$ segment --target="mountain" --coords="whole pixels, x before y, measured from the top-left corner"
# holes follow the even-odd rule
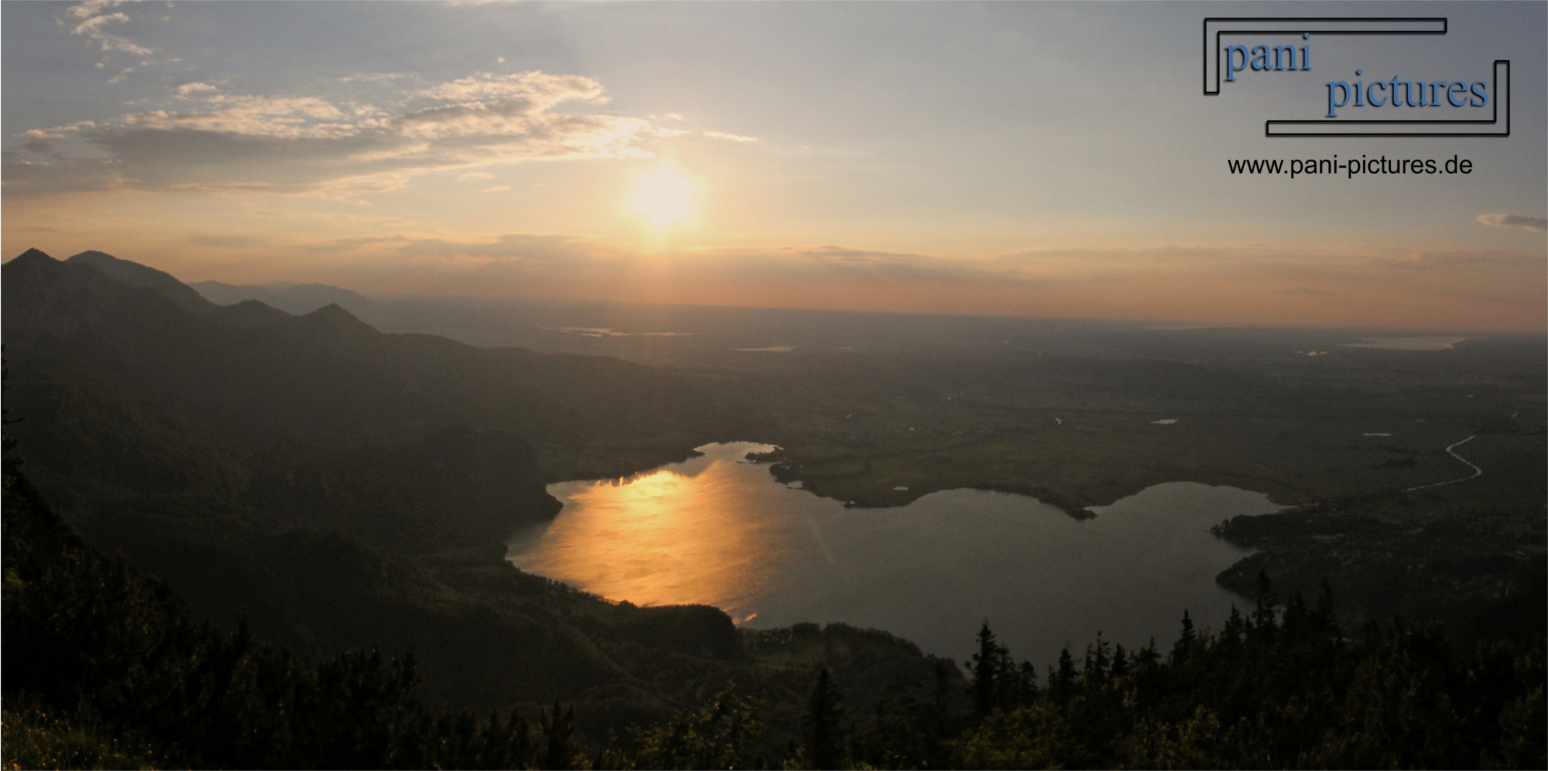
[[[719,437],[715,429],[731,415],[682,376],[605,357],[547,356],[517,349],[486,350],[427,335],[381,334],[336,304],[297,317],[252,301],[228,307],[211,304],[165,274],[103,255],[61,262],[31,251],[4,266],[4,331],[8,352],[25,384],[35,384],[43,373],[59,367],[73,371],[69,383],[106,383],[138,404],[196,432],[218,432],[222,443],[245,455],[282,454],[309,465],[315,455],[334,457],[373,445],[405,445],[454,425],[515,435],[536,446],[543,479],[606,476],[685,457],[695,445]],[[46,367],[20,366],[34,359],[50,362]]]
[[[265,285],[235,285],[214,281],[204,281],[187,284],[207,301],[220,305],[231,305],[254,300],[295,315],[306,314],[331,304],[339,306],[357,316],[371,315],[378,304],[362,295],[344,288],[317,283],[295,284],[284,282],[271,282]]]
[[[85,266],[126,285],[147,288],[181,308],[192,313],[206,316],[215,314],[214,305],[167,273],[136,263],[120,259],[99,251],[86,251],[68,258],[66,264]]]
[[[560,508],[543,486],[554,479],[621,474],[683,457],[736,425],[736,416],[682,375],[603,357],[546,355],[518,349],[482,349],[427,335],[383,334],[335,303],[295,316],[255,300],[224,306],[211,303],[165,273],[95,252],[60,261],[33,249],[0,267],[7,377],[6,404],[28,475],[44,498],[89,545],[165,582],[200,616],[231,625],[245,614],[256,634],[315,660],[349,648],[416,654],[430,703],[482,709],[573,698],[594,705],[580,725],[599,737],[620,723],[662,717],[689,703],[705,681],[754,683],[789,716],[800,711],[808,672],[765,667],[743,650],[742,636],[724,613],[711,607],[644,608],[615,604],[513,569],[504,559],[504,539],[515,525],[551,518]],[[886,635],[829,645],[852,632],[836,628],[798,644],[836,652],[815,657],[868,683],[875,700],[894,676],[928,677],[935,661]],[[770,656],[790,656],[783,643],[760,646]]]
[[[627,388],[629,400],[652,392],[656,373],[617,362],[555,361],[511,351],[486,351],[427,336],[383,335],[334,304],[299,317],[256,303],[218,307],[164,273],[100,253],[86,253],[61,262],[33,249],[3,266],[3,329],[10,374],[5,405],[24,420],[14,428],[39,488],[95,547],[109,553],[121,550],[145,570],[169,578],[204,611],[228,619],[245,607],[261,628],[314,652],[355,639],[369,625],[357,614],[300,612],[307,589],[292,582],[307,571],[274,571],[284,553],[313,551],[321,566],[351,563],[328,539],[283,535],[293,529],[334,530],[386,560],[458,553],[479,564],[501,564],[504,536],[519,523],[551,517],[560,506],[543,488],[547,477],[527,436],[558,443],[631,438],[629,421],[607,426],[605,406],[588,413],[572,395]],[[670,419],[670,407],[632,424],[637,438]],[[415,590],[393,589],[388,596],[434,596],[429,584]],[[345,603],[371,607],[367,592]],[[344,588],[352,583],[333,575],[328,584]]]

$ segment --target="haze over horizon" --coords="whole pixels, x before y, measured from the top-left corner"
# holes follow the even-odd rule
[[[1205,98],[1199,94],[1199,22],[1205,15],[1306,15],[1299,4],[748,4],[134,3],[4,3],[4,257],[35,247],[59,257],[94,249],[165,270],[185,281],[329,283],[358,291],[1235,324],[1542,330],[1548,325],[1543,4],[1381,4],[1382,15],[1447,15],[1449,33],[1423,43],[1389,39],[1317,48],[1315,81],[1286,79]],[[1512,59],[1512,136],[1498,139],[1265,139],[1262,120],[1316,110],[1323,80],[1349,77],[1357,65],[1418,77],[1485,78],[1492,59]],[[1464,176],[1264,177],[1227,174],[1225,160],[1333,155],[1472,159],[1476,171]],[[1355,4],[1339,12],[1362,16],[1377,6]]]

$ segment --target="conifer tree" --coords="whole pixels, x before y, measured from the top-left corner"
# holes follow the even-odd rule
[[[986,619],[978,635],[979,649],[967,666],[973,677],[970,687],[976,714],[982,720],[998,703],[1005,684],[1001,682],[1007,670],[1006,661],[1008,654],[1006,649],[998,645]]]
[[[573,706],[567,709],[562,708],[557,698],[551,712],[540,712],[540,723],[547,742],[542,760],[542,769],[569,769],[574,767],[575,750],[571,742],[574,730],[574,713]]]
[[[843,759],[844,734],[842,725],[843,713],[841,695],[833,685],[830,673],[826,667],[822,667],[808,702],[808,710],[803,722],[803,734],[807,759],[817,769],[838,769]]]
[[[1049,681],[1049,692],[1055,703],[1061,709],[1067,707],[1074,694],[1076,679],[1076,671],[1067,645],[1061,652],[1058,662],[1058,669],[1050,672]]]

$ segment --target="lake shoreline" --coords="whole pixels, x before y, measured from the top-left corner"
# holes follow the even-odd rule
[[[616,601],[645,605],[704,604],[720,608],[745,629],[784,628],[796,623],[836,623],[888,631],[936,654],[966,655],[973,630],[987,617],[1012,647],[1025,649],[1033,659],[1054,660],[1063,645],[1101,633],[1128,646],[1171,635],[1186,609],[1200,626],[1218,626],[1244,598],[1215,582],[1216,575],[1250,554],[1210,533],[1208,527],[1234,515],[1281,509],[1261,493],[1191,482],[1163,483],[1104,507],[1057,506],[1025,494],[1037,488],[904,491],[913,499],[901,506],[861,507],[816,494],[773,472],[774,446],[749,443],[713,443],[699,448],[703,456],[632,477],[552,485],[548,490],[567,507],[553,523],[534,525],[510,540],[509,559],[517,567]]]

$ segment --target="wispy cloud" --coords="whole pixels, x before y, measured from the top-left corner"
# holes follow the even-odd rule
[[[1480,224],[1498,227],[1517,227],[1541,232],[1548,231],[1548,219],[1537,217],[1510,214],[1497,213],[1478,215],[1474,221]]]
[[[63,126],[50,129],[32,129],[22,132],[21,137],[34,142],[48,140],[55,140],[64,138],[72,133],[91,128],[96,125],[93,121],[84,120]]]
[[[268,246],[270,240],[251,236],[212,234],[195,234],[188,236],[189,243],[199,246],[213,247],[225,249],[249,249]]]
[[[100,46],[102,52],[119,52],[141,57],[148,57],[155,53],[153,49],[141,45],[123,36],[108,31],[112,26],[126,24],[131,18],[122,11],[112,10],[124,4],[125,0],[89,0],[69,7],[60,21],[71,28],[71,34],[84,37]]]
[[[740,143],[755,143],[759,141],[756,137],[738,135],[714,131],[704,131],[704,136],[711,138],[725,140]]]
[[[177,111],[157,110],[123,117],[117,125],[107,127],[104,132],[141,130],[199,132],[250,137],[315,139],[351,135],[359,131],[359,110],[339,106],[313,97],[280,97],[212,95],[205,100],[206,110]],[[373,110],[367,107],[363,110],[369,114]]]
[[[579,100],[604,104],[608,101],[600,84],[593,79],[581,76],[552,75],[537,71],[502,75],[486,72],[481,72],[422,90],[421,94],[432,99],[465,103],[514,100],[532,105],[535,109],[545,109],[566,101]]]
[[[654,157],[644,144],[661,139],[653,122],[644,118],[563,110],[565,102],[599,107],[609,101],[600,83],[590,78],[533,71],[511,75],[483,73],[401,93],[402,98],[385,106],[305,95],[228,94],[205,82],[191,82],[178,87],[176,106],[132,113],[100,124],[83,123],[37,130],[26,137],[36,141],[75,137],[96,149],[55,165],[48,175],[28,174],[21,154],[7,152],[7,194],[21,194],[119,186],[140,189],[190,188],[349,195],[401,187],[415,174],[440,169],[541,160]]]
[[[203,92],[210,92],[220,90],[216,86],[200,82],[191,82],[179,86],[176,90],[179,96],[186,97]]]

